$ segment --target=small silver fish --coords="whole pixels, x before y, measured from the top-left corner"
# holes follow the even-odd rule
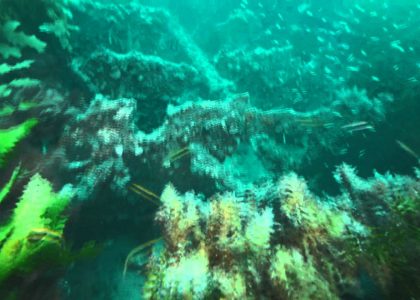
[[[349,130],[350,133],[361,131],[368,130],[374,132],[375,132],[375,128],[373,126],[369,125],[364,125],[366,126],[362,126],[354,128]]]
[[[392,48],[396,49],[403,53],[405,52],[405,49],[400,45],[401,41],[400,40],[396,40],[396,41],[391,42],[391,46],[390,44],[391,48]]]
[[[340,127],[342,128],[340,129],[344,129],[356,127],[364,125],[365,125],[369,124],[365,121],[356,121],[358,122],[354,122]]]
[[[396,140],[396,142],[400,147],[402,149],[407,153],[411,155],[413,157],[420,163],[420,159],[416,152],[413,150],[408,146],[402,142],[398,140]]]
[[[360,68],[357,66],[347,66],[346,69],[351,72],[359,72]]]
[[[339,155],[344,155],[348,153],[348,149],[347,148],[343,148],[339,150]]]

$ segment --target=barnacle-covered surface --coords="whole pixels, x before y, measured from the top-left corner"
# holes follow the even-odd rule
[[[418,299],[420,282],[416,261],[419,251],[419,186],[420,140],[418,136],[419,121],[420,65],[419,25],[420,4],[418,0],[321,1],[171,0],[0,0],[0,233],[0,257],[5,261],[0,286],[11,286],[10,290],[0,290],[0,295],[12,299],[30,296],[34,299],[270,299]],[[59,210],[45,198],[35,203],[34,181],[53,190],[73,191]],[[12,217],[19,214],[23,190],[28,216],[38,219],[36,226],[25,228],[28,238],[22,241]],[[26,247],[46,244],[54,251],[37,256]],[[47,220],[52,213],[60,224]]]

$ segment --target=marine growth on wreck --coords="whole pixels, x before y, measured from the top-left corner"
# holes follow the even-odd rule
[[[420,101],[420,0],[278,0],[0,0],[0,299],[12,300],[77,299],[238,299],[275,300],[336,299],[420,299]]]

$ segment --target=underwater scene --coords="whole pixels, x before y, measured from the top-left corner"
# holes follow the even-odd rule
[[[0,0],[0,300],[121,300],[148,299],[301,300],[314,299],[373,300],[420,300],[420,0],[23,0]]]

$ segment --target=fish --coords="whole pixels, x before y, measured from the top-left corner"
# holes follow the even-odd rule
[[[347,66],[346,69],[351,72],[359,72],[360,68],[357,66]]]
[[[326,65],[324,68],[324,72],[328,74],[331,74],[332,73],[331,69],[329,69]]]
[[[395,140],[396,142],[399,146],[402,149],[407,153],[417,160],[417,161],[420,165],[420,158],[417,153],[408,146],[402,142],[398,140]]]
[[[311,5],[307,3],[304,3],[300,5],[297,8],[298,12],[301,14],[303,13],[310,8]]]
[[[366,121],[356,121],[358,122],[354,122],[340,127],[342,128],[340,129],[344,129],[356,127],[368,124]]]
[[[326,123],[324,124],[324,128],[328,128],[327,129],[335,127],[335,123],[329,122],[331,123]]]
[[[352,129],[349,130],[350,133],[361,131],[368,130],[374,132],[375,132],[375,128],[373,126],[369,125],[364,125],[366,126],[363,126]]]
[[[362,13],[366,13],[366,10],[359,5],[357,4],[356,3],[355,8]]]
[[[148,248],[150,248],[155,244],[159,242],[164,238],[160,237],[155,239],[154,239],[140,245],[136,247],[132,250],[130,252],[127,256],[124,263],[123,273],[123,277],[125,277],[127,272],[130,261],[131,258],[137,255],[143,251]]]
[[[416,79],[413,75],[413,77],[411,77],[407,79],[409,83],[417,83],[418,82],[417,77]]]
[[[322,127],[326,124],[322,120],[316,117],[311,117],[307,118],[303,118],[295,120],[302,126],[307,127]]]
[[[160,206],[160,197],[151,191],[141,186],[141,185],[133,183],[132,186],[129,187],[130,190],[139,195],[150,202],[158,206]]]
[[[172,163],[177,160],[178,160],[187,155],[190,153],[188,146],[187,146],[169,154],[167,158],[168,159],[170,163]]]
[[[354,122],[340,127],[343,129],[351,133],[355,132],[362,131],[366,130],[375,131],[374,127],[367,122],[365,121],[357,121],[359,122]]]
[[[338,153],[340,154],[338,155],[344,155],[348,153],[348,149],[347,148],[343,148],[341,149],[340,149]]]
[[[391,42],[391,46],[390,44],[391,48],[392,48],[396,49],[403,53],[405,52],[405,49],[400,45],[401,41],[400,40],[396,40],[396,41]]]
[[[58,244],[58,245],[62,245],[63,241],[63,237],[61,233],[50,229],[48,228],[32,228],[27,238],[27,240],[32,243],[37,242],[42,240],[47,241]]]
[[[319,36],[317,36],[317,40],[321,43],[324,43],[325,41],[325,39]]]

